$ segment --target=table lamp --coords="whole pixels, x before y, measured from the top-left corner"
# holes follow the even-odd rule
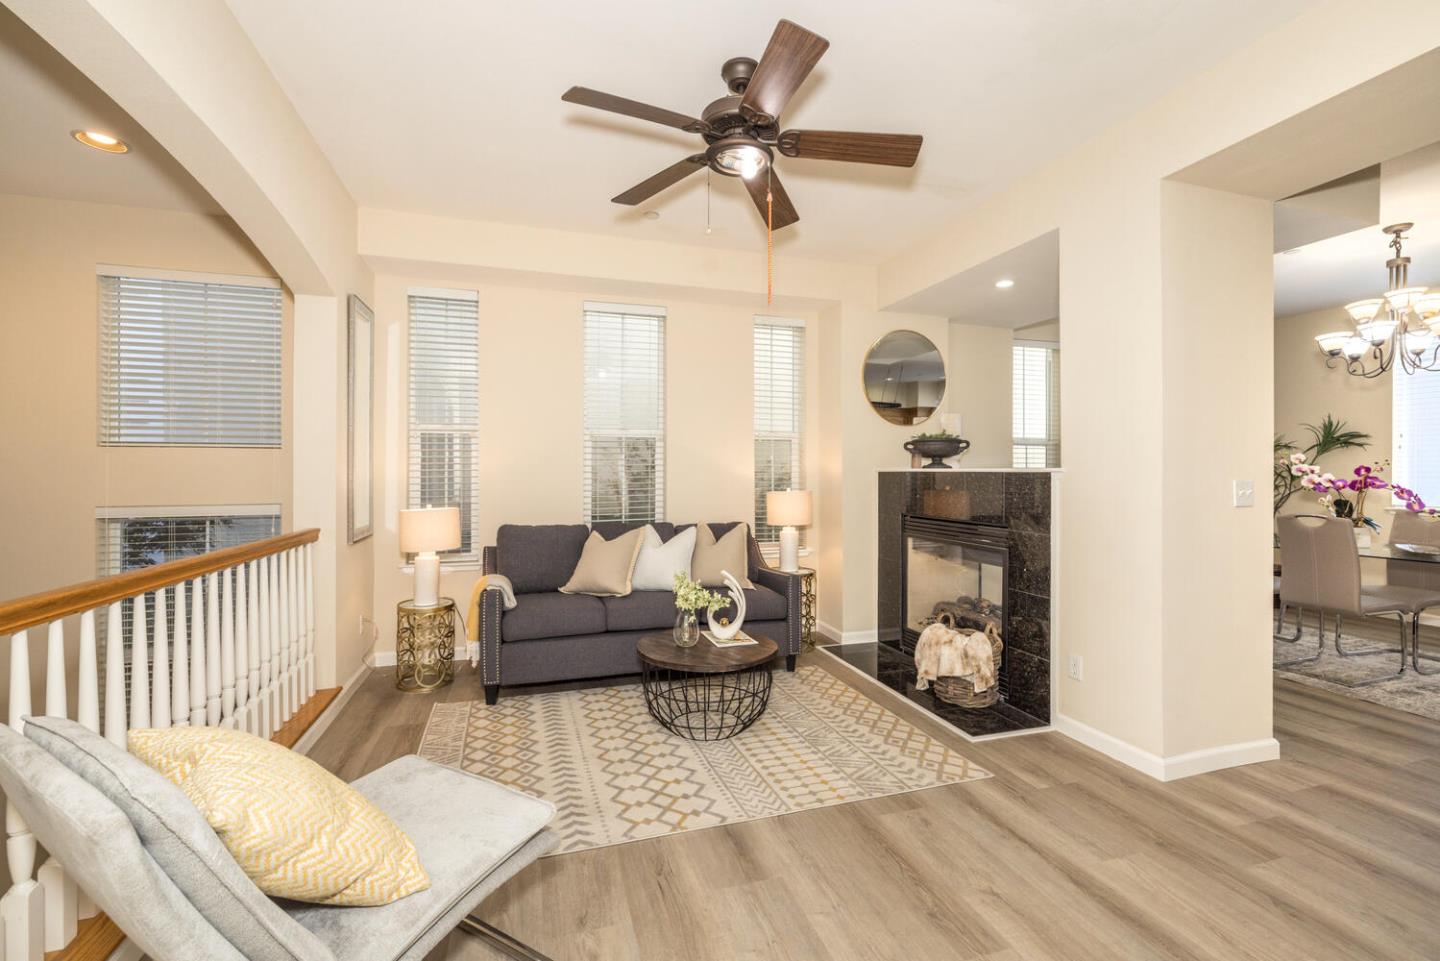
[[[767,523],[782,527],[780,534],[780,570],[788,572],[798,571],[799,533],[796,526],[808,526],[812,521],[812,501],[811,492],[806,490],[767,491],[766,498]]]
[[[401,510],[399,518],[399,536],[401,553],[414,554],[414,587],[413,604],[418,607],[430,607],[438,604],[438,588],[440,560],[437,552],[458,548],[461,544],[459,507],[428,508]]]

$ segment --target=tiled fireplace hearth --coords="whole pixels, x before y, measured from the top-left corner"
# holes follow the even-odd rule
[[[975,737],[1045,727],[1050,723],[1052,505],[1054,473],[1046,471],[919,471],[879,473],[877,643],[832,647],[828,650]],[[925,625],[940,612],[953,617],[957,626],[983,629],[988,623],[998,628],[1005,645],[1000,671],[1000,701],[992,707],[976,710],[955,707],[915,689],[914,645]]]

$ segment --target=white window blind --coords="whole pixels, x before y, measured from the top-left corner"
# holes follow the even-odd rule
[[[152,275],[99,274],[100,308],[99,444],[104,445],[138,445],[264,447],[281,447],[281,356],[282,304],[279,286],[174,279]]]
[[[610,520],[649,521],[664,520],[664,400],[665,314],[662,308],[586,303],[584,317],[584,517],[587,522]]]
[[[408,503],[411,508],[458,506],[461,518],[461,547],[442,555],[448,560],[468,561],[478,557],[474,537],[478,499],[479,349],[478,301],[474,294],[466,291],[412,293],[409,297]]]
[[[1052,344],[1017,341],[1013,347],[1012,403],[1013,435],[1012,466],[1018,468],[1047,468],[1060,466],[1059,348]]]
[[[768,523],[765,494],[771,490],[804,489],[803,450],[805,382],[805,328],[803,322],[780,318],[760,316],[754,320],[754,384],[755,536],[761,544],[779,542],[779,528]]]
[[[1407,376],[1397,367],[1392,373],[1392,423],[1393,437],[1392,476],[1395,482],[1414,491],[1430,507],[1440,506],[1440,373],[1422,371]]]

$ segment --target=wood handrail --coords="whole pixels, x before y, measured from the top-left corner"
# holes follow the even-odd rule
[[[163,588],[243,563],[317,541],[320,533],[319,528],[311,528],[244,544],[47,591],[0,603],[0,637],[120,600]]]

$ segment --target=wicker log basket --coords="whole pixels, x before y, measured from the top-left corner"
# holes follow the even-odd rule
[[[1003,648],[1003,644],[998,632],[993,625],[987,625],[984,632],[991,642],[994,661],[997,673],[997,683],[977,693],[969,676],[946,675],[936,678],[932,685],[933,694],[943,702],[964,708],[978,709],[991,706],[998,701],[998,674]],[[948,612],[942,612],[932,620],[943,623],[952,630],[956,630],[954,617]]]

